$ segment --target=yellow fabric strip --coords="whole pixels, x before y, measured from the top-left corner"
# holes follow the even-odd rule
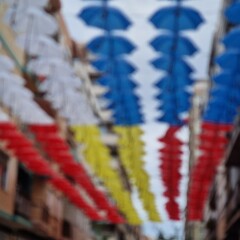
[[[115,126],[114,131],[119,135],[119,139],[118,143],[119,145],[119,149],[120,159],[132,183],[137,187],[139,194],[140,198],[147,213],[150,221],[160,222],[160,217],[157,210],[155,203],[155,198],[152,192],[149,191],[150,182],[149,177],[144,169],[144,163],[142,159],[145,153],[144,150],[144,142],[140,139],[143,133],[141,129],[137,126],[125,127]]]
[[[123,185],[120,177],[118,171],[114,169],[111,156],[109,150],[101,141],[100,132],[97,126],[73,126],[72,129],[74,132],[76,141],[83,145],[83,154],[86,161],[96,175],[102,180],[109,191],[112,197],[116,202],[119,209],[125,216],[129,224],[140,225],[142,222],[137,213],[133,205],[129,191],[126,190]]]

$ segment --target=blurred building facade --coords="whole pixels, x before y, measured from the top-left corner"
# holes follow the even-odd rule
[[[239,132],[239,118],[231,135],[231,140],[224,158],[221,165],[219,167],[210,193],[208,202],[206,207],[205,218],[207,232],[206,239],[215,239],[219,240],[236,239],[240,239],[239,225],[240,221],[239,208],[239,186],[240,182],[239,155],[240,137]]]

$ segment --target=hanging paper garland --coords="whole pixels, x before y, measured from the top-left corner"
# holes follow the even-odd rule
[[[45,98],[52,103],[53,107],[58,110],[61,116],[65,117],[69,120],[70,124],[75,124],[88,122],[97,123],[96,118],[93,114],[85,96],[79,91],[81,85],[80,79],[74,78],[73,70],[69,64],[63,59],[64,56],[58,44],[43,35],[39,40],[40,44],[35,44],[33,40],[37,35],[35,35],[28,38],[23,36],[23,41],[18,40],[21,44],[25,39],[31,39],[30,49],[24,49],[32,56],[38,56],[38,58],[29,61],[27,68],[38,76],[44,76],[45,81],[40,84],[40,90],[46,93]],[[56,136],[54,136],[54,142],[59,144],[52,146],[50,144],[44,145],[44,149],[49,155],[53,159],[61,165],[62,169],[66,174],[74,166],[70,166],[69,159],[72,163],[73,158],[68,152],[68,148],[64,142]],[[96,200],[101,208],[105,208],[107,216],[107,220],[111,222],[123,222],[124,220],[117,212],[117,211],[114,207],[109,205],[101,194],[91,187],[89,190],[90,185],[88,181],[88,193],[91,195],[95,194]],[[46,46],[52,51],[46,51],[45,54],[39,54],[39,45]],[[43,145],[45,141],[51,142],[51,138],[37,138]],[[80,171],[79,167],[75,166],[74,170],[78,169]],[[35,124],[35,121],[31,121],[30,124]],[[84,187],[87,187],[85,182]]]
[[[192,56],[197,50],[193,43],[187,38],[181,35],[180,33],[185,30],[196,30],[203,21],[201,15],[196,11],[194,9],[182,6],[182,1],[177,1],[176,5],[160,9],[149,19],[157,29],[161,29],[169,31],[169,33],[161,35],[154,39],[150,44],[156,51],[162,53],[161,57],[152,61],[153,66],[166,72],[166,76],[157,83],[156,86],[160,85],[161,94],[156,97],[162,104],[159,108],[162,112],[162,116],[157,121],[169,123],[171,125],[180,125],[184,124],[182,116],[183,113],[187,113],[190,107],[190,100],[191,94],[187,92],[187,87],[189,87],[193,81],[188,81],[193,70],[184,60],[184,56]],[[182,84],[179,84],[180,80]]]
[[[79,164],[75,163],[73,156],[69,153],[70,149],[63,139],[58,134],[58,129],[51,118],[33,101],[31,92],[24,88],[24,79],[20,78],[8,71],[8,68],[3,71],[0,76],[0,81],[4,84],[0,85],[4,88],[4,93],[2,96],[2,100],[4,104],[15,112],[15,103],[8,100],[7,96],[10,95],[13,101],[16,93],[16,88],[23,95],[21,99],[27,98],[22,105],[17,104],[16,112],[22,122],[30,124],[30,128],[35,135],[37,142],[42,144],[43,150],[54,160],[61,166],[64,173],[72,175],[74,174],[68,170],[74,165],[75,174],[77,175],[76,182],[82,186],[100,209],[105,210],[107,216],[106,220],[112,222],[123,222],[122,217],[117,212],[116,208],[108,202],[104,195],[95,188],[86,174],[84,168]],[[47,162],[40,156],[34,148],[33,143],[24,138],[24,136],[17,132],[13,125],[9,124],[1,124],[7,128],[6,133],[2,130],[1,135],[5,140],[9,140],[6,147],[15,152],[20,160],[23,161],[27,168],[37,174],[53,176],[54,174]],[[102,217],[97,220],[103,220]],[[11,92],[14,88],[15,92]],[[6,62],[5,57],[4,60]]]
[[[8,120],[6,121],[0,121],[0,140],[7,143],[5,146],[7,150],[11,151],[13,154],[20,162],[24,164],[27,169],[36,174],[42,176],[46,176],[51,183],[59,190],[64,193],[65,196],[76,205],[81,208],[86,215],[91,219],[95,221],[96,220],[102,220],[102,218],[97,212],[95,208],[91,206],[81,197],[79,193],[66,179],[62,177],[58,174],[53,171],[49,163],[43,158],[35,147],[32,141],[27,138],[24,134],[20,132],[14,124]],[[59,185],[53,184],[58,180],[56,179],[61,179],[61,184]],[[78,203],[75,202],[77,199]]]
[[[181,148],[184,143],[177,139],[176,134],[180,127],[169,127],[166,133],[163,137],[158,140],[165,145],[159,150],[160,154],[160,158],[159,158],[161,162],[159,167],[163,182],[166,187],[164,194],[169,200],[166,205],[166,209],[168,210],[170,220],[180,220],[180,210],[178,205],[176,202],[176,198],[180,195],[179,186],[181,177],[182,177],[179,171],[182,164],[181,156],[182,152]]]
[[[225,151],[228,142],[227,133],[231,131],[233,127],[232,124],[217,124],[204,121],[202,125],[202,130],[199,136],[200,142],[199,149],[201,150],[201,154],[198,158],[196,163],[191,171],[190,179],[190,183],[188,195],[188,206],[187,217],[189,221],[198,221],[202,220],[203,216],[203,211],[209,192],[213,179],[215,175],[217,166],[219,166]]]
[[[175,199],[180,195],[179,187],[180,181],[182,177],[180,173],[181,161],[182,155],[181,148],[183,144],[175,136],[176,132],[182,125],[186,124],[187,119],[187,115],[191,106],[190,102],[191,94],[188,89],[194,82],[190,76],[194,70],[185,60],[185,56],[191,56],[197,52],[197,48],[190,39],[181,34],[184,30],[196,30],[203,21],[203,19],[197,11],[191,8],[182,6],[182,0],[177,0],[175,5],[162,8],[154,13],[150,20],[157,29],[167,30],[167,33],[158,36],[149,43],[153,48],[162,55],[150,62],[155,68],[165,72],[165,76],[158,81],[155,85],[161,92],[155,97],[160,103],[159,109],[162,115],[156,120],[166,123],[170,125],[164,137],[159,141],[164,143],[164,147],[160,151],[160,159],[161,163],[160,168],[162,179],[166,188],[165,195],[168,199],[166,206],[167,211],[171,220],[180,220],[180,209]]]
[[[130,179],[137,188],[144,207],[149,217],[150,221],[160,222],[159,215],[155,205],[155,200],[153,194],[149,190],[150,183],[149,178],[144,169],[144,163],[142,159],[145,153],[144,150],[144,143],[140,139],[142,134],[142,130],[137,126],[125,127],[119,126],[114,127],[114,131],[118,134],[119,138],[119,151],[120,159]]]
[[[102,29],[106,33],[102,36],[99,36],[93,39],[87,46],[90,51],[97,55],[98,59],[92,62],[93,66],[104,74],[104,78],[112,78],[115,83],[114,87],[111,82],[105,81],[103,86],[109,87],[109,92],[104,96],[111,104],[107,107],[113,111],[113,122],[119,125],[132,125],[141,123],[143,120],[142,116],[139,110],[138,100],[133,91],[134,88],[130,88],[126,85],[122,89],[122,80],[127,80],[131,81],[128,76],[135,71],[135,67],[128,63],[124,57],[125,54],[129,54],[136,48],[130,41],[123,37],[118,36],[113,32],[116,30],[125,30],[132,24],[123,13],[117,9],[109,6],[108,1],[102,1],[99,5],[86,7],[77,16],[84,21],[87,25]],[[136,111],[130,111],[131,114],[126,114],[127,110],[130,107]],[[97,82],[101,84],[101,80]]]
[[[131,224],[137,225],[141,224],[141,220],[140,220],[132,203],[131,198],[129,193],[123,186],[119,175],[117,171],[113,169],[111,162],[111,156],[109,151],[107,147],[103,145],[101,141],[100,134],[99,130],[97,126],[90,126],[87,125],[83,126],[73,126],[72,129],[74,132],[76,141],[83,145],[83,154],[87,162],[96,175],[104,182],[104,184],[110,192],[118,207],[122,211],[126,217],[127,221]]]
[[[109,203],[109,202],[106,198],[103,193],[96,189],[86,172],[83,166],[78,162],[76,162],[74,158],[70,152],[69,146],[65,142],[65,140],[60,137],[58,133],[58,127],[54,124],[49,125],[38,124],[30,125],[29,127],[31,131],[35,135],[36,141],[40,143],[43,149],[48,155],[52,159],[61,166],[62,171],[68,176],[74,179],[76,183],[78,183],[87,193],[92,199],[97,207],[102,210],[105,211],[107,215],[115,216],[117,222],[121,221],[122,223],[123,220],[118,214],[115,207]],[[106,219],[112,223],[113,218],[111,219]]]
[[[135,95],[134,91],[138,85],[132,81],[129,75],[135,72],[136,68],[127,61],[124,55],[129,54],[134,50],[135,46],[128,40],[123,37],[118,36],[113,32],[116,30],[126,30],[131,24],[127,17],[114,7],[110,7],[106,0],[100,6],[92,6],[84,8],[78,16],[88,25],[102,29],[105,31],[105,35],[96,37],[87,46],[89,50],[97,56],[97,60],[92,61],[92,65],[104,75],[96,81],[110,90],[102,96],[110,103],[106,107],[113,112],[113,123],[118,126],[115,128],[116,132],[120,134],[119,144],[120,152],[120,159],[126,171],[129,172],[131,164],[132,168],[132,172],[129,176],[135,179],[134,183],[138,188],[140,196],[144,203],[143,204],[149,215],[150,220],[155,221],[159,221],[160,219],[154,203],[154,196],[149,190],[149,182],[148,177],[143,168],[143,164],[140,160],[143,156],[143,146],[134,148],[133,150],[131,146],[126,147],[125,151],[121,151],[122,144],[126,140],[124,131],[128,131],[128,137],[135,138],[136,143],[140,142],[140,134],[130,136],[132,133],[132,129],[136,129],[135,125],[142,123],[144,120],[140,111],[139,97]],[[141,175],[144,180],[139,181]],[[144,186],[140,186],[142,182]]]

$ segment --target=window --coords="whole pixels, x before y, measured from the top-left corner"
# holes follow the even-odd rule
[[[50,218],[49,213],[49,211],[47,206],[43,206],[42,211],[42,216],[41,217],[43,222],[48,223],[49,221],[49,216]]]
[[[17,184],[17,194],[18,194],[26,199],[30,200],[31,194],[32,188],[31,190],[32,184],[32,177],[28,171],[23,167],[20,164],[18,169]]]
[[[231,167],[230,169],[229,167],[229,186],[232,192],[233,191],[234,191],[238,185],[240,177],[240,173],[239,168],[235,167]]]
[[[9,156],[2,151],[0,149],[0,188],[5,191],[7,190],[7,178],[8,164]]]
[[[71,238],[72,236],[72,232],[70,223],[66,220],[64,220],[63,223],[62,231],[62,235],[67,238]]]

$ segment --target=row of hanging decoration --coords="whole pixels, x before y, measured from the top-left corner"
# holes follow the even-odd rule
[[[13,151],[15,156],[30,170],[39,175],[46,175],[51,177],[51,183],[63,192],[70,201],[80,207],[87,216],[93,220],[107,220],[111,222],[122,222],[123,220],[118,214],[115,206],[109,202],[104,194],[96,188],[90,179],[81,163],[77,162],[72,154],[68,145],[59,133],[58,127],[51,118],[47,116],[45,112],[34,102],[32,93],[24,87],[24,79],[8,71],[3,71],[3,66],[10,66],[11,60],[4,56],[0,56],[1,68],[1,72],[0,76],[1,86],[1,103],[9,109],[13,115],[19,118],[27,126],[28,132],[32,137],[31,141],[22,133],[17,128],[14,124],[9,121],[1,122],[0,139],[7,142],[6,148]],[[37,143],[47,156],[51,160],[58,165],[60,169],[66,176],[70,176],[75,181],[76,185],[81,187],[92,199],[97,208],[95,209],[88,205],[71,184],[63,177],[58,176],[54,173],[49,164],[38,152],[33,145]],[[106,218],[102,218],[98,213],[105,210]]]
[[[203,212],[205,203],[218,166],[223,159],[226,148],[229,141],[228,133],[232,132],[234,120],[237,114],[240,103],[240,77],[239,73],[240,63],[240,28],[236,25],[240,24],[240,14],[239,16],[240,5],[240,1],[233,1],[224,13],[229,24],[230,25],[235,26],[221,39],[225,49],[221,55],[217,57],[215,63],[220,67],[220,73],[217,73],[213,78],[213,85],[210,94],[210,98],[204,114],[201,128],[201,132],[199,136],[199,149],[202,153],[198,158],[198,160],[191,173],[190,184],[188,198],[188,210],[187,219],[190,221],[200,221],[203,217]]]
[[[150,185],[149,177],[144,169],[144,163],[143,158],[144,154],[144,144],[141,139],[142,133],[139,125],[143,122],[143,117],[140,108],[139,97],[134,93],[138,85],[131,79],[131,75],[138,69],[126,60],[126,55],[132,53],[135,48],[134,44],[124,37],[115,32],[127,30],[131,25],[130,21],[123,13],[113,6],[109,6],[108,0],[103,1],[98,1],[82,9],[78,16],[87,25],[102,30],[102,35],[96,37],[89,42],[87,46],[90,52],[94,54],[96,58],[91,63],[102,75],[96,82],[109,90],[103,97],[107,102],[106,108],[112,111],[112,119],[115,133],[120,137],[118,143],[120,160],[124,168],[131,183],[137,188],[144,207],[148,215],[149,220],[159,222],[160,218],[157,210],[154,196],[149,189]],[[104,159],[99,163],[101,151],[89,154],[98,162],[98,167],[95,166],[96,170],[101,177],[109,180],[109,176],[103,176],[106,172],[106,167],[104,164]],[[132,204],[126,202],[130,200],[127,192],[123,202],[117,202],[121,209],[125,209],[125,205],[133,208]],[[139,217],[134,213],[133,217],[128,214],[124,211],[127,216],[127,220],[131,223],[140,223]],[[112,190],[117,189],[116,194],[123,196],[124,192],[120,186],[109,186]],[[87,140],[82,138],[82,142],[89,141],[87,151],[91,152],[91,146],[89,142],[94,140],[89,139]],[[104,184],[108,185],[115,184],[111,181]],[[104,148],[99,141],[99,148]],[[107,150],[102,151],[109,155]],[[90,162],[90,156],[86,157]],[[85,137],[90,139],[91,135]]]
[[[176,133],[188,122],[188,113],[191,106],[191,93],[190,88],[194,81],[190,75],[195,71],[188,63],[186,59],[194,55],[198,50],[194,43],[183,34],[185,30],[196,30],[204,21],[200,13],[194,9],[184,6],[181,0],[172,0],[173,4],[167,7],[162,8],[154,13],[150,20],[154,27],[165,31],[152,40],[150,44],[155,51],[161,55],[150,63],[157,69],[164,72],[164,76],[154,85],[161,91],[156,97],[160,104],[159,109],[162,115],[157,121],[167,123],[169,127],[165,134],[159,141],[163,146],[159,151],[160,166],[159,167],[163,182],[166,188],[164,195],[169,199],[165,206],[170,220],[181,220],[181,214],[180,207],[176,200],[180,195],[180,180],[184,177],[180,174],[180,170],[182,163],[182,148],[184,143],[176,137]]]
[[[0,67],[1,71],[0,78],[0,100],[2,104],[10,110],[12,114],[18,118],[26,127],[27,136],[20,132],[14,124],[8,120],[1,121],[0,139],[6,142],[6,148],[13,151],[14,155],[30,170],[39,175],[49,176],[50,182],[66,196],[69,200],[83,211],[91,220],[98,221],[105,221],[115,223],[121,223],[125,221],[119,213],[117,208],[108,197],[107,195],[95,187],[82,164],[72,154],[69,146],[61,135],[56,124],[39,106],[34,100],[34,96],[32,92],[24,87],[25,80],[13,73],[14,63],[7,56],[0,56]],[[64,48],[51,37],[57,33],[58,29],[56,20],[42,9],[46,6],[48,1],[19,1],[16,5],[15,1],[7,0],[9,6],[4,19],[5,23],[9,25],[16,34],[16,41],[25,51],[29,60],[26,69],[37,75],[38,81],[36,84],[44,95],[45,99],[48,100],[61,117],[66,118],[71,126],[78,126],[89,123],[96,124],[97,120],[88,104],[86,97],[81,91],[81,80],[75,75],[71,66],[66,60],[66,54]],[[107,171],[110,167],[110,162],[108,154],[106,160],[103,155],[104,162],[109,161],[106,167],[106,171],[114,174],[108,178],[114,182],[118,183],[118,179],[114,171]],[[90,205],[79,193],[79,187],[92,199],[93,204]],[[117,198],[116,203],[126,201],[127,197],[117,196],[113,187],[111,195]],[[64,175],[55,172],[51,169],[50,162],[55,163]],[[71,184],[63,175],[69,176],[74,180],[75,184]],[[134,215],[133,210],[129,206],[124,212]],[[42,157],[34,145],[38,145],[44,153]],[[94,143],[93,150],[98,143],[94,134],[92,138]],[[100,151],[99,156],[108,151],[103,147],[104,151]]]
[[[103,218],[98,213],[97,209],[86,202],[79,193],[76,188],[69,183],[63,176],[53,170],[48,160],[42,155],[40,153],[36,146],[39,142],[38,138],[35,139],[29,136],[31,132],[28,132],[28,136],[19,130],[15,123],[8,118],[7,114],[5,114],[1,108],[0,133],[0,140],[4,142],[6,150],[10,151],[27,169],[38,175],[49,177],[51,183],[64,194],[72,203],[81,208],[86,215],[93,220],[99,220]],[[2,105],[9,110],[14,117],[16,117],[27,126],[32,129],[47,128],[49,133],[54,130],[57,133],[57,128],[52,119],[34,102],[32,93],[28,89],[24,87],[25,82],[24,79],[12,73],[11,69],[14,65],[8,57],[1,55],[0,58],[1,66],[0,83],[1,95],[0,100]],[[43,138],[43,141],[49,137],[51,140],[55,140],[55,142],[47,143],[43,146],[45,151],[52,160],[56,161],[66,174],[65,169],[71,166],[74,161],[64,140],[56,134],[56,136],[44,133],[38,136]],[[65,156],[60,159],[54,159],[45,148],[57,147],[61,145],[65,147],[65,154],[68,154],[72,161],[63,162],[62,159],[65,161]],[[87,175],[85,174],[82,179],[80,174],[85,173],[83,169],[79,169],[79,176],[81,180],[85,180],[90,183]],[[84,186],[85,190],[93,190],[94,198],[98,197],[98,192],[92,187]],[[59,144],[55,144],[57,140]],[[60,180],[61,184],[57,184]],[[95,202],[99,202],[97,198]]]

